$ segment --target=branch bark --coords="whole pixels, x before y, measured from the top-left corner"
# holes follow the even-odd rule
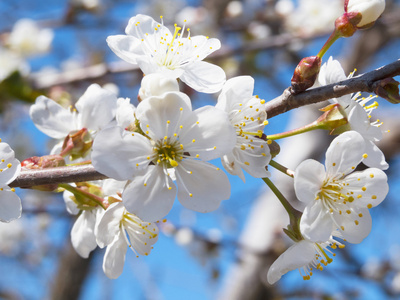
[[[268,119],[296,108],[307,105],[321,102],[329,99],[336,98],[359,91],[372,93],[374,91],[375,87],[380,80],[390,77],[394,77],[400,75],[400,59],[394,62],[369,72],[363,74],[337,83],[305,91],[295,95],[289,92],[289,88],[285,90],[282,95],[266,103],[266,110]]]
[[[360,91],[367,92],[373,92],[376,84],[381,80],[388,77],[392,77],[400,75],[400,59],[394,62],[370,72],[333,84],[313,89],[294,95],[289,92],[287,88],[282,95],[266,103],[266,111],[269,119],[273,117],[299,107],[321,102],[329,99]],[[99,180],[107,178],[105,175],[101,174],[94,169],[92,165],[86,165],[82,166],[65,167],[37,170],[23,170],[19,176],[10,184],[10,187],[17,187],[28,188],[33,186],[49,184],[76,182]]]

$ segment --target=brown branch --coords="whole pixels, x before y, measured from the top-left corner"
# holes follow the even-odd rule
[[[20,174],[9,186],[12,187],[17,187],[28,188],[33,186],[62,183],[79,182],[98,180],[106,179],[106,176],[96,171],[92,165],[84,165],[82,166],[60,167],[55,168],[41,169],[36,169],[22,170]]]
[[[385,78],[400,75],[400,59],[394,62],[370,72],[342,81],[338,83],[313,89],[294,95],[287,90],[280,96],[266,103],[266,110],[269,119],[273,117],[299,107],[323,101],[359,91],[370,92],[374,92],[374,86],[381,80]],[[23,170],[16,180],[9,185],[12,187],[22,187],[27,188],[39,185],[99,180],[107,178],[107,177],[94,170],[93,165],[85,165],[83,166],[65,167],[37,170]]]
[[[374,90],[377,83],[384,78],[392,77],[400,75],[400,59],[394,62],[364,74],[333,84],[313,89],[294,95],[290,93],[288,89],[285,90],[282,95],[266,103],[266,111],[269,119],[273,117],[299,107],[324,101],[329,99],[336,98],[359,91],[372,93]]]

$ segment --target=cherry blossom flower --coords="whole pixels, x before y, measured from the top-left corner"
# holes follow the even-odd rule
[[[320,163],[311,159],[302,162],[295,170],[294,185],[297,198],[306,205],[300,225],[303,229],[302,233],[305,238],[317,242],[324,242],[329,238],[333,227],[338,229],[344,239],[351,243],[359,243],[370,233],[372,223],[369,209],[381,203],[388,193],[387,175],[378,168],[369,168],[363,171],[353,172],[359,163],[366,157],[364,140],[360,134],[354,131],[350,131],[342,134],[333,140],[326,153],[325,167]]]
[[[385,9],[385,0],[349,0],[345,2],[345,9],[346,13],[360,13],[362,17],[361,20],[357,25],[358,28],[362,27],[367,26],[374,23],[378,19]]]
[[[376,98],[376,96],[370,96],[366,98],[360,98],[360,93],[352,95],[346,95],[336,99],[331,99],[342,106],[349,123],[343,127],[338,131],[353,130],[361,134],[364,139],[366,147],[365,151],[369,156],[362,162],[370,167],[375,167],[384,170],[389,167],[382,152],[374,143],[381,140],[383,136],[380,127],[383,124],[378,120],[370,122],[372,112],[380,105],[375,100],[373,104],[367,105],[372,99]],[[329,85],[347,79],[343,69],[338,61],[334,60],[330,57],[327,63],[324,64],[321,68],[318,80],[320,85]],[[353,76],[352,72],[349,77]]]
[[[254,80],[251,76],[241,76],[230,79],[226,82],[218,99],[217,108],[227,112],[231,123],[235,128],[237,137],[235,146],[231,152],[221,158],[224,167],[230,174],[239,176],[245,183],[245,178],[242,169],[254,177],[259,178],[271,176],[266,167],[271,159],[269,148],[266,141],[262,139],[264,127],[268,122],[266,121],[265,100],[260,99],[256,96],[253,96]]]
[[[50,48],[54,35],[52,29],[43,29],[39,28],[37,24],[33,20],[29,19],[19,19],[15,24],[8,38],[7,43],[11,50],[15,51],[23,56],[28,56],[40,54],[48,52]]]
[[[181,204],[190,209],[201,212],[208,212],[217,209],[221,201],[230,198],[230,186],[228,178],[224,172],[206,161],[220,157],[231,151],[235,145],[236,137],[234,128],[230,124],[227,113],[208,105],[192,112],[189,96],[179,92],[168,92],[159,97],[151,97],[144,100],[138,105],[135,114],[140,126],[140,130],[144,135],[137,132],[127,131],[118,126],[105,129],[96,136],[93,147],[92,162],[97,171],[117,180],[130,180],[123,193],[122,198],[128,211],[147,221],[156,221],[165,216],[171,210],[176,194]],[[178,192],[172,181],[176,178]]]
[[[123,270],[127,248],[131,248],[136,254],[144,255],[148,255],[151,251],[158,238],[158,228],[155,223],[145,222],[136,216],[126,211],[122,202],[111,204],[100,218],[95,228],[95,232],[97,243],[101,248],[107,247],[104,257],[103,264],[103,271],[109,278],[114,279],[119,277]]]
[[[64,201],[65,201],[67,210],[70,214],[77,215],[79,214],[71,230],[71,242],[74,248],[79,255],[84,258],[88,258],[90,252],[96,248],[97,246],[96,238],[94,232],[96,223],[98,223],[100,218],[106,209],[88,199],[82,199],[82,195],[78,202],[75,195],[69,191],[65,190],[63,194]],[[104,198],[104,203],[108,203],[108,197],[120,198],[117,193],[121,193],[126,182],[117,181],[112,179],[107,179],[102,181],[90,183],[86,183],[85,186],[87,191],[99,197]]]
[[[137,64],[146,75],[153,73],[162,73],[169,77],[175,78],[179,78],[188,85],[199,92],[212,93],[218,92],[222,87],[225,81],[225,73],[221,68],[215,65],[202,61],[206,56],[219,49],[221,45],[218,39],[201,36],[190,36],[190,30],[187,28],[187,37],[183,37],[185,32],[185,24],[182,28],[175,25],[174,34],[161,23],[154,21],[151,17],[139,14],[131,18],[125,31],[127,35],[108,36],[107,42],[112,51],[124,60],[132,64]]]
[[[14,188],[9,188],[8,184],[14,181],[15,178],[19,175],[21,168],[20,162],[15,158],[15,153],[7,143],[1,142],[0,138],[0,222],[9,222],[16,219],[20,218],[22,209],[21,202],[20,198],[16,194]]]
[[[267,275],[267,279],[270,284],[276,283],[286,273],[293,270],[298,269],[304,280],[309,280],[313,274],[313,269],[323,270],[323,268],[332,262],[332,258],[329,256],[336,256],[329,248],[336,249],[337,247],[344,248],[343,244],[339,242],[331,235],[325,242],[321,242],[319,243],[304,239],[297,242],[280,255],[276,261],[271,266]],[[338,232],[332,232],[332,234],[336,234]]]
[[[102,88],[96,84],[91,84],[75,105],[76,109],[66,109],[51,99],[41,96],[37,98],[35,104],[30,107],[30,116],[36,127],[45,134],[56,139],[64,139],[71,133],[78,132],[79,130],[86,129],[92,138],[100,130],[110,123],[115,117],[117,106],[117,99],[116,95],[109,91]],[[60,151],[63,142],[61,140],[53,149],[50,153],[54,154]],[[89,147],[86,152],[90,149]]]

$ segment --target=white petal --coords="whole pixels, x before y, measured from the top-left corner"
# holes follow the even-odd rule
[[[385,198],[388,192],[389,188],[387,181],[387,177],[385,173],[379,169],[375,168],[369,168],[360,172],[355,172],[347,176],[344,181],[348,183],[346,187],[343,192],[347,194],[347,192],[352,192],[355,199],[353,204],[359,207],[366,208],[369,206],[370,208],[379,205]]]
[[[333,60],[332,56],[331,56],[326,63],[324,63],[321,67],[318,78],[319,82],[321,86],[332,84],[347,79],[347,78],[343,69],[339,61],[335,60]]]
[[[13,220],[20,218],[22,209],[21,202],[20,198],[17,196],[15,192],[13,192],[8,188],[2,188],[4,189],[0,191],[0,221],[3,222],[7,222],[7,223]]]
[[[376,126],[371,125],[370,120],[367,113],[363,107],[359,103],[355,103],[348,114],[348,120],[350,124],[352,130],[356,131],[362,135],[365,139],[373,141],[378,141],[382,139],[382,132],[380,128]]]
[[[33,122],[38,129],[50,137],[58,139],[66,137],[70,131],[78,129],[76,126],[76,120],[73,115],[70,111],[64,108],[54,101],[44,96],[39,96],[36,100],[35,104],[32,105],[30,109],[30,116]]]
[[[304,203],[308,204],[314,201],[317,195],[320,191],[326,176],[325,170],[324,166],[320,163],[311,159],[309,159],[302,162],[295,170],[294,183],[295,192],[298,199]]]
[[[265,141],[263,149],[258,145],[253,145],[254,149],[248,148],[243,150],[238,147],[233,148],[233,154],[236,160],[245,171],[252,176],[256,178],[262,178],[271,176],[270,172],[266,168],[270,161],[271,157],[267,143]],[[266,156],[262,156],[263,153]]]
[[[232,151],[232,150],[236,143],[236,133],[228,118],[228,115],[223,111],[211,106],[204,106],[195,110],[192,118],[188,119],[184,125],[180,139],[185,148],[183,148],[193,156],[199,155],[198,158],[206,161],[220,157]]]
[[[88,129],[97,131],[109,124],[115,117],[117,106],[117,99],[116,95],[112,92],[108,90],[102,88],[97,84],[91,84],[85,92],[76,103],[75,105],[79,113],[79,117],[81,121],[81,126]]]
[[[206,62],[200,61],[196,61],[184,67],[184,73],[179,78],[189,86],[195,90],[199,92],[208,93],[215,93],[221,90],[226,80],[226,76],[224,71],[220,67]]]
[[[235,175],[239,177],[244,183],[245,181],[245,177],[241,167],[237,162],[233,154],[231,153],[228,154],[223,156],[221,159],[222,164],[226,171],[228,171],[231,175]]]
[[[146,158],[152,155],[152,147],[148,139],[138,133],[126,131],[119,127],[115,126],[104,129],[98,134],[97,134],[93,144],[92,159],[92,164],[97,171],[105,175],[113,178],[117,180],[127,180],[133,177],[136,172],[141,168],[147,167],[146,161],[151,162]],[[140,167],[136,165],[141,163],[142,163]]]
[[[372,220],[368,209],[353,207],[352,206],[350,210],[350,214],[346,213],[340,214],[333,214],[334,221],[339,225],[338,229],[341,233],[344,239],[348,242],[357,244],[361,242],[370,233],[372,225]]]
[[[102,248],[112,243],[115,237],[118,233],[120,229],[120,224],[124,211],[124,205],[120,202],[118,203],[114,203],[110,205],[107,209],[102,215],[97,218],[99,218],[96,224],[94,232],[95,232],[96,240],[100,248]]]
[[[218,98],[218,102],[216,106],[218,109],[222,109],[229,113],[232,109],[232,106],[237,103],[244,103],[242,102],[248,99],[251,99],[253,95],[254,85],[254,79],[250,76],[239,76],[230,79],[226,81]]]
[[[133,178],[132,182],[128,183],[122,195],[122,198],[125,206],[128,211],[136,215],[141,219],[150,222],[158,221],[159,220],[166,216],[172,207],[176,196],[176,187],[170,178],[164,174],[162,167],[150,165],[146,172]]]
[[[15,157],[15,153],[7,143],[1,142],[0,143],[0,187],[6,186],[10,183],[15,180],[15,179],[19,174],[21,170],[21,166],[19,161]]]
[[[161,35],[167,33],[171,37],[171,32],[165,27],[161,24],[157,22],[151,17],[146,15],[138,14],[130,19],[126,28],[125,31],[126,34],[135,37],[139,39],[143,38],[146,34],[146,33],[150,35],[159,33]],[[157,28],[157,31],[154,29]]]
[[[66,205],[67,212],[73,215],[77,215],[80,211],[80,209],[78,209],[77,204],[73,201],[71,197],[74,197],[74,194],[66,190],[66,191],[63,192],[63,198]]]
[[[122,234],[124,234],[120,229],[115,237],[113,241],[107,248],[104,256],[103,265],[103,270],[107,277],[111,279],[115,279],[119,277],[122,273],[124,265],[127,248],[127,244]]]
[[[303,236],[308,239],[314,242],[326,242],[330,238],[332,231],[333,226],[333,222],[331,216],[327,210],[322,206],[320,200],[314,201],[307,205],[304,211],[300,221],[300,229]]]
[[[125,128],[135,121],[134,113],[136,109],[135,106],[130,103],[130,99],[128,98],[119,98],[117,101],[118,107],[116,113],[116,118],[118,126]]]
[[[108,45],[115,54],[122,59],[129,63],[133,64],[137,64],[137,58],[145,54],[142,49],[140,40],[136,38],[131,36],[119,35],[115,35],[113,36],[108,36],[106,40]]]
[[[365,154],[365,142],[362,136],[358,133],[354,131],[350,131],[343,133],[334,139],[331,143],[326,153],[326,159],[325,163],[327,171],[328,177],[339,176],[340,177],[349,173],[360,163],[363,158],[363,154]]]
[[[170,137],[179,130],[179,126],[188,118],[192,116],[192,109],[190,99],[186,94],[179,92],[168,92],[159,97],[150,97],[141,102],[138,106],[136,112],[136,116],[140,123],[141,129],[145,132],[149,131],[148,135],[155,140],[163,139],[165,136]]]
[[[178,194],[178,201],[187,208],[204,213],[213,211],[219,207],[222,200],[230,199],[230,184],[227,175],[222,170],[211,164],[205,162],[187,159],[180,162],[179,166],[175,168],[177,178]],[[192,172],[191,174],[186,172]]]
[[[288,248],[284,253],[280,255],[276,261],[272,264],[269,270],[267,275],[267,279],[270,284],[274,284],[276,282],[285,274],[290,271],[306,266],[311,263],[314,259],[315,255],[315,250],[312,243],[303,240]]]
[[[79,255],[84,258],[88,258],[89,254],[93,250],[97,247],[96,239],[94,233],[94,228],[96,221],[96,212],[92,211],[82,211],[81,215],[76,220],[71,231],[71,241],[74,248]]]
[[[145,99],[152,96],[160,96],[164,93],[174,91],[179,93],[179,85],[177,80],[173,78],[165,76],[161,73],[155,73],[144,76],[141,82],[141,87],[139,91],[139,95],[141,100]]]
[[[127,181],[119,181],[112,179],[107,179],[102,181],[102,189],[105,196],[116,196],[118,192],[119,193],[122,193],[123,190],[126,185]]]
[[[389,164],[385,161],[385,157],[382,151],[371,141],[365,141],[366,148],[365,150],[368,156],[367,158],[363,160],[363,162],[366,166],[371,167],[380,168],[378,169],[385,170],[389,168]]]

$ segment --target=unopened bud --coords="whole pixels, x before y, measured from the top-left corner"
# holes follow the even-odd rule
[[[141,88],[139,89],[138,100],[139,102],[149,97],[154,96],[159,96],[167,92],[175,91],[179,91],[179,86],[177,80],[173,78],[165,76],[159,73],[155,73],[144,76],[141,83]]]
[[[321,64],[321,58],[318,56],[311,56],[309,57],[303,58],[297,66],[294,72],[293,76],[291,80],[292,88],[292,93],[296,94],[309,88],[313,86],[316,79],[319,73],[320,68]]]
[[[346,115],[343,108],[338,104],[332,104],[319,110],[326,112],[323,115],[318,118],[316,122],[318,123],[320,129],[330,130],[332,134],[334,130],[344,125],[348,124],[348,121]]]
[[[24,168],[29,169],[39,169],[52,168],[56,167],[65,166],[65,161],[63,157],[59,155],[47,155],[42,157],[34,156],[26,159],[21,162],[21,166]]]
[[[362,17],[360,13],[354,12],[350,13],[345,13],[341,16],[336,19],[335,22],[335,29],[337,33],[340,37],[351,37],[358,29],[357,23],[358,25],[362,18]]]
[[[353,13],[362,15],[360,21],[356,24],[358,29],[362,29],[366,28],[371,27],[380,16],[383,12],[385,8],[385,0],[345,0],[345,13],[349,14]]]
[[[268,140],[268,142],[267,143],[270,150],[271,158],[273,158],[279,154],[280,152],[280,147],[278,143],[273,140]]]
[[[59,155],[48,155],[40,157],[35,156],[28,158],[22,161],[21,164],[22,168],[27,169],[44,169],[58,167],[65,166],[65,162],[63,157]],[[56,191],[58,188],[58,184],[44,184],[46,185],[41,185],[29,187],[31,189],[33,189],[43,191]]]
[[[82,128],[81,130],[72,132],[65,138],[60,155],[64,157],[69,155],[70,160],[74,160],[80,158],[85,157],[90,150],[93,142],[93,140],[90,134],[86,128]]]
[[[400,103],[399,86],[399,82],[390,77],[391,78],[386,78],[377,82],[374,92],[375,92],[375,94],[387,100],[391,103],[396,104]]]

